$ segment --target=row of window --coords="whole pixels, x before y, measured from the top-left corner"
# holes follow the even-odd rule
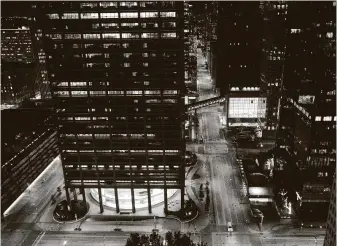
[[[138,138],[144,137],[146,136],[148,138],[154,138],[155,136],[155,134],[148,133],[146,134],[134,134],[121,133],[117,134],[111,134],[112,137],[128,137],[126,136]],[[60,137],[75,137],[75,134],[60,134]],[[90,137],[93,135],[91,134],[77,134],[78,137]],[[108,136],[110,135],[108,134],[104,134]],[[68,117],[71,118],[72,120],[72,117]],[[89,142],[88,142],[89,144],[91,143]]]
[[[121,27],[136,28],[134,27],[151,28],[158,28],[159,26],[158,22],[152,22],[142,23],[134,22],[132,23],[121,23]],[[119,27],[118,23],[93,23],[92,26],[93,29],[98,29],[101,27],[105,29],[118,29]],[[176,27],[176,22],[163,22],[162,25],[163,28],[172,28]]]
[[[47,14],[50,20],[51,19],[79,19],[80,16],[82,20],[83,19],[100,19],[129,18],[127,19],[134,18],[155,18],[162,17],[166,18],[170,17],[171,18],[175,18],[176,16],[176,12],[160,12],[155,11],[151,12],[140,12],[138,16],[138,12],[126,12],[116,13],[118,12],[112,13],[80,13],[82,14],[76,13],[70,13],[56,14],[58,13]]]
[[[258,87],[244,87],[243,86],[242,91],[258,91],[261,89]],[[231,87],[231,89],[229,90],[234,91],[240,91],[240,88],[238,87]]]
[[[335,122],[337,119],[337,118],[335,115],[334,117],[330,116],[323,116],[323,118],[322,120],[322,116],[316,116],[315,119],[315,121],[332,121],[332,117],[333,118]]]
[[[172,150],[166,149],[164,150],[147,150],[147,152],[152,153],[161,153],[165,152],[170,153],[178,153],[181,151],[177,150]],[[73,153],[79,152],[82,153],[94,153],[95,151],[93,150],[63,150],[64,152]],[[130,150],[131,153],[146,153],[146,150]],[[95,152],[107,153],[111,153],[111,150],[95,150],[97,151]],[[122,153],[127,153],[130,151],[128,150],[116,150]]]
[[[142,7],[152,7],[156,6],[156,2],[150,1],[140,1],[142,2],[136,1],[131,1],[123,2],[125,1],[120,1],[118,2],[96,2],[80,3],[80,8],[97,8],[95,7],[109,8],[114,7],[112,8],[117,8],[119,2],[119,6],[124,7],[130,7],[130,8],[139,6]],[[161,2],[161,5],[164,7],[172,7],[174,6],[174,2],[168,2],[164,1],[166,2]]]
[[[174,32],[169,32],[165,33],[161,33],[161,35],[158,34],[160,33],[141,33],[140,35],[137,33],[113,33],[93,34],[83,34],[83,39],[140,39],[138,38],[145,39],[149,39],[147,38],[155,39],[159,38],[159,36],[162,38],[176,38],[177,34]],[[81,39],[81,34],[65,34],[64,37],[66,39]],[[60,40],[62,39],[62,34],[46,34],[46,37],[50,37],[51,39]]]
[[[134,91],[107,91],[109,95],[124,95],[125,93],[128,95],[160,95],[162,91],[158,90],[146,90],[144,91],[140,90],[136,90]],[[163,95],[169,95],[178,94],[178,91],[176,90],[163,90]],[[71,94],[76,95],[84,95],[88,94],[88,91],[71,91]],[[89,91],[89,93],[94,95],[97,94],[106,94],[106,91]],[[55,91],[54,93],[62,95],[63,92],[65,92],[65,94],[69,94],[69,91]],[[81,83],[86,83],[84,82],[78,82]],[[67,82],[62,82],[65,83]]]

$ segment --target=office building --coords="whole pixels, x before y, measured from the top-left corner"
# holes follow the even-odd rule
[[[264,122],[266,111],[266,97],[261,94],[260,81],[260,64],[261,40],[260,42],[262,26],[260,17],[259,2],[221,2],[219,5],[219,15],[217,31],[217,40],[216,85],[220,91],[220,95],[228,97],[227,104],[227,123],[229,127],[238,126],[257,126],[264,127]]]
[[[37,41],[38,37],[33,34],[31,30],[34,20],[31,16],[30,7],[30,3],[24,2],[19,4],[12,2],[2,2],[1,5],[7,11],[2,11],[1,24],[1,56],[2,66],[1,77],[2,81],[1,86],[1,100],[2,106],[7,107],[10,105],[18,107],[25,99],[46,98],[49,90],[46,71],[37,53],[38,47]]]
[[[58,154],[57,141],[57,135],[51,124],[50,120],[52,116],[52,111],[47,109],[39,108],[30,109],[12,109],[2,110],[1,115],[2,119],[1,130],[1,142],[2,146],[1,159],[1,211],[2,216],[6,210],[27,188],[44,170]]]
[[[271,2],[265,1],[260,3],[260,9],[262,17],[263,30],[262,39],[261,77],[261,90],[267,98],[266,117],[266,126],[264,132],[264,136],[274,140],[276,139],[276,133],[279,125],[280,115],[280,110],[282,94],[283,77],[286,47],[286,38],[287,28],[286,24],[288,3],[284,1],[277,1]]]
[[[335,18],[335,7],[333,2],[291,2],[288,6],[287,23],[288,35],[287,33],[286,55],[284,71],[284,101],[281,114],[281,126],[279,136],[283,141],[278,144],[287,149],[293,157],[291,174],[296,176],[297,184],[293,186],[300,194],[300,212],[302,219],[326,219],[326,213],[329,203],[332,179],[336,166],[336,143],[335,139],[336,129],[336,87],[335,37],[336,33]],[[302,15],[303,11],[307,14]],[[302,18],[298,18],[301,14]]]
[[[184,193],[184,159],[185,153],[184,130],[181,117],[184,109],[184,10],[183,2],[166,2],[124,1],[102,2],[39,2],[36,7],[37,28],[42,30],[44,48],[52,89],[52,98],[57,101],[59,137],[67,197],[70,201],[69,189],[80,190],[85,201],[87,190],[98,202],[103,213],[103,205],[115,208],[117,212],[136,212],[136,209],[148,209],[150,214],[154,205],[164,202],[165,209],[168,209],[168,198],[179,190],[183,207]]]

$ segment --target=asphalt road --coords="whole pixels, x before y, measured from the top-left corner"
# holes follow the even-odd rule
[[[255,246],[295,246],[306,245],[308,246],[323,245],[324,240],[324,236],[318,236],[316,241],[315,236],[308,235],[304,236],[284,235],[265,235],[242,233],[232,233],[231,235],[227,233],[212,233],[212,246],[230,246],[235,245],[246,246],[250,245]]]
[[[249,218],[245,213],[248,208],[248,204],[243,204],[240,175],[238,166],[235,164],[234,151],[232,146],[226,142],[220,132],[221,124],[220,117],[224,115],[222,106],[216,103],[216,105],[203,108],[197,111],[199,122],[199,134],[204,140],[203,160],[209,167],[212,191],[213,205],[216,225],[221,226],[227,225],[227,222],[232,222],[233,226],[245,224],[245,220]],[[202,65],[204,61],[200,51],[198,53],[198,87],[201,100],[216,96],[212,93],[214,90],[214,86],[211,81],[208,72],[204,69]]]

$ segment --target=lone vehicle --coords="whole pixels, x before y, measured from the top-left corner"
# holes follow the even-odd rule
[[[228,228],[228,232],[233,232],[232,222],[228,222],[227,224]]]

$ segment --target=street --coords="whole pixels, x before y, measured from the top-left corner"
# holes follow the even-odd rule
[[[235,162],[233,147],[220,134],[220,130],[221,126],[220,117],[224,116],[223,107],[219,105],[214,105],[197,110],[199,121],[199,138],[204,139],[204,149],[203,154],[199,154],[200,159],[209,167],[212,191],[214,213],[216,225],[221,226],[225,226],[228,222],[232,222],[233,226],[238,228],[238,225],[244,225],[246,220],[248,220],[248,216],[247,212],[249,207],[248,203],[244,203],[243,192],[241,188],[241,183],[239,169]],[[216,95],[209,95],[209,91],[214,91],[214,86],[211,82],[207,71],[203,67],[203,58],[200,51],[198,54],[198,82],[199,94],[203,100]]]
[[[266,246],[277,245],[288,246],[313,245],[311,246],[319,245],[323,245],[324,240],[324,236],[318,236],[316,245],[316,239],[314,235],[297,236],[291,235],[266,235],[243,233],[233,233],[230,235],[227,233],[212,233],[212,246],[222,246],[226,245],[230,246],[235,245],[240,245]]]

